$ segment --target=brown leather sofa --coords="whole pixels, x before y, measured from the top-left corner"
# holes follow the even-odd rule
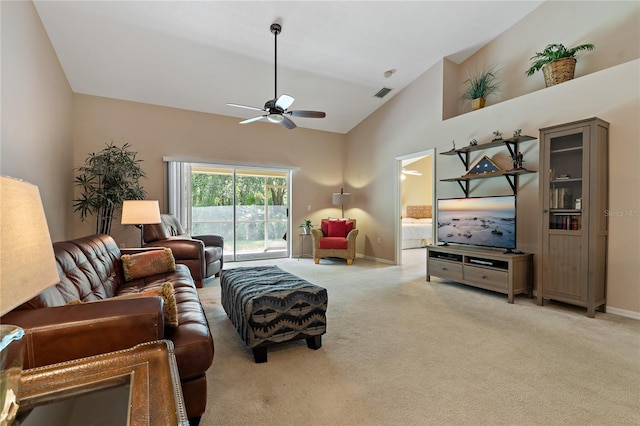
[[[60,279],[59,283],[46,289],[37,296],[0,318],[0,322],[18,325],[26,330],[25,368],[31,368],[128,348],[140,343],[164,339],[172,340],[174,346],[186,411],[192,425],[197,424],[205,410],[207,397],[206,372],[213,362],[214,347],[207,320],[190,273],[186,266],[177,264],[176,270],[125,282],[120,249],[109,235],[94,235],[78,239],[53,243]],[[171,282],[174,288],[177,310],[178,324],[175,328],[164,324],[163,301],[160,297],[119,298],[115,297],[159,288],[164,282]]]
[[[202,287],[202,280],[214,275],[218,276],[223,267],[223,258],[224,240],[222,236],[216,235],[209,235],[191,236],[186,233],[179,221],[175,216],[168,214],[161,214],[161,223],[145,225],[143,231],[144,247],[167,247],[172,250],[177,263],[185,264],[190,270],[197,287]]]

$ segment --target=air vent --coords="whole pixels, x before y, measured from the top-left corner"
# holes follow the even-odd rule
[[[385,96],[392,90],[391,88],[387,88],[385,87],[378,91],[374,96],[379,98],[383,98]]]

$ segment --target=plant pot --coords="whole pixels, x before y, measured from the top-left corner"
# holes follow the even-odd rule
[[[311,234],[311,231],[309,227],[302,227],[301,229],[301,233],[304,235],[308,235]]]
[[[475,98],[477,99],[472,99],[471,103],[472,109],[473,110],[484,108],[486,101],[486,99],[484,98]]]
[[[544,77],[546,87],[552,86],[572,79],[574,78],[576,59],[574,58],[563,58],[549,63],[543,66],[542,70]]]

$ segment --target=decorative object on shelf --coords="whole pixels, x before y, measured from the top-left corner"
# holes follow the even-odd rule
[[[513,153],[511,156],[513,163],[513,169],[511,170],[521,170],[525,169],[522,166],[524,161],[523,158],[523,154],[520,152],[516,153]]]
[[[536,71],[542,70],[544,77],[546,87],[561,83],[570,80],[574,78],[576,60],[575,55],[578,51],[585,50],[591,51],[595,49],[594,44],[584,44],[568,49],[562,44],[548,44],[542,52],[538,52],[529,59],[534,61],[533,65],[524,73],[528,76],[532,76]]]
[[[304,223],[300,225],[299,226],[299,227],[304,235],[308,235],[312,232],[310,232],[313,227],[312,222],[310,219],[305,219]]]
[[[3,315],[30,299],[48,287],[60,281],[48,227],[38,188],[30,183],[3,176],[0,179],[0,215],[1,219],[0,224],[0,278],[0,315]],[[11,424],[16,413],[20,399],[19,388],[23,357],[24,329],[3,323],[0,327],[0,425]]]
[[[332,204],[335,205],[341,205],[342,216],[340,217],[344,217],[344,205],[349,203],[350,201],[351,194],[349,193],[345,193],[343,189],[342,187],[340,193],[333,193],[332,198]]]
[[[140,185],[140,178],[147,178],[140,165],[142,160],[136,159],[137,152],[129,151],[130,145],[126,143],[120,148],[111,142],[101,151],[97,153],[90,153],[85,161],[85,165],[76,169],[81,173],[75,178],[75,185],[81,187],[82,193],[80,198],[74,199],[74,211],[80,212],[81,220],[86,222],[87,216],[96,214],[96,234],[110,234],[112,221],[114,213],[121,209],[124,200],[140,200],[145,198],[146,193]]]
[[[476,139],[475,138],[473,139],[469,142],[469,146],[477,146],[478,143]]]
[[[497,130],[493,132],[494,138],[493,137],[492,141],[502,140],[502,133],[498,130]]]
[[[515,139],[520,137],[521,135],[521,131],[522,133],[521,129],[516,129],[518,130],[514,130],[513,134],[513,138]]]
[[[452,140],[452,150],[455,150],[456,148],[455,144],[455,140]]]
[[[472,110],[476,110],[484,107],[486,102],[486,97],[498,90],[499,86],[496,76],[496,70],[495,66],[484,68],[480,72],[476,72],[473,75],[469,74],[469,78],[463,83],[467,85],[465,90],[462,95],[462,99],[471,100]]]
[[[482,174],[488,174],[501,173],[504,171],[500,167],[495,164],[489,157],[485,155],[485,156],[476,163],[468,172],[465,176],[475,175]]]
[[[161,223],[161,219],[158,200],[124,200],[122,207],[121,225],[133,225],[140,229],[141,237],[140,247],[144,247],[144,241],[143,237],[145,224],[157,224]]]

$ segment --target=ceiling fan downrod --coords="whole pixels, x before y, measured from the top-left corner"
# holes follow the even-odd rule
[[[270,27],[271,34],[274,34],[274,79],[275,81],[274,100],[276,100],[278,96],[277,87],[277,37],[281,32],[282,29],[280,24],[276,23],[272,23]]]

